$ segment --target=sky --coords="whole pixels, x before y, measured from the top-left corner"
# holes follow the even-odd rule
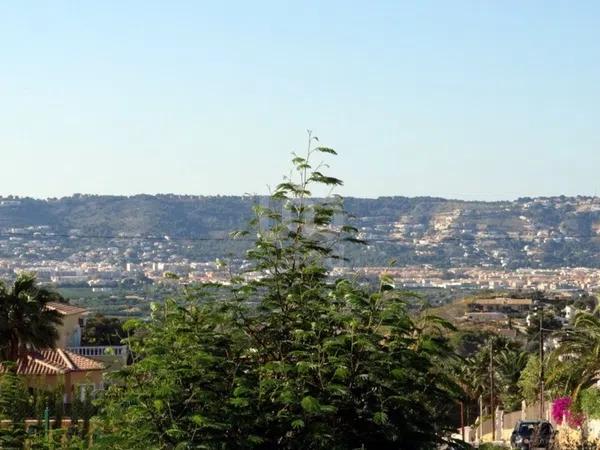
[[[330,174],[344,179],[343,195],[365,197],[395,195],[494,200],[531,196],[600,194],[600,3],[592,1],[326,1],[163,1],[105,0],[101,2],[22,0],[0,3],[0,195],[56,197],[79,193],[132,195],[137,193],[224,194],[264,193],[287,173],[292,151],[304,152],[307,128],[313,130],[323,145],[335,148],[340,155],[327,159]]]

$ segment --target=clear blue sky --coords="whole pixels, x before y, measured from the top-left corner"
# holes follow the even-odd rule
[[[236,194],[265,192],[265,185],[277,183],[287,170],[290,151],[304,148],[305,130],[311,127],[326,145],[336,148],[341,155],[332,162],[332,174],[345,179],[345,196],[428,195],[470,199],[510,199],[525,195],[600,194],[600,3],[592,1],[294,1],[253,2],[151,1],[24,1],[0,2],[0,193],[41,197],[68,195],[75,192],[120,194],[145,193]]]

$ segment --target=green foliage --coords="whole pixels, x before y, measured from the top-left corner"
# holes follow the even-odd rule
[[[531,325],[526,329],[527,341],[526,349],[532,352],[536,352],[539,347],[539,333],[540,327],[538,314],[536,313],[533,317]],[[549,332],[561,330],[562,326],[562,322],[556,316],[554,312],[548,308],[545,307],[543,317],[542,326],[545,331],[545,335],[547,336]]]
[[[528,354],[522,351],[520,345],[500,336],[490,335],[487,341],[479,346],[478,350],[464,360],[456,375],[461,380],[467,399],[475,404],[480,396],[487,400],[490,396],[490,382],[493,375],[495,385],[494,398],[495,404],[501,406],[508,411],[516,409],[520,406],[521,398],[517,383],[521,374],[527,363]],[[489,357],[493,354],[493,372]]]
[[[205,286],[186,290],[184,298],[170,300],[153,308],[151,321],[126,324],[136,332],[129,342],[135,362],[118,373],[100,403],[102,424],[96,444],[100,448],[123,449],[144,445],[151,448],[325,448],[329,449],[366,448],[432,449],[449,433],[461,390],[450,378],[447,368],[453,359],[446,337],[450,324],[429,315],[414,321],[406,311],[404,294],[395,290],[392,281],[383,276],[378,290],[345,279],[329,280],[328,263],[341,260],[340,247],[344,242],[357,242],[353,228],[335,225],[344,214],[342,199],[334,195],[318,202],[310,199],[312,188],[338,186],[341,181],[323,174],[321,163],[312,168],[314,153],[333,153],[324,148],[313,148],[314,137],[310,137],[307,155],[293,158],[295,176],[287,178],[275,188],[270,205],[257,205],[250,231],[258,238],[246,256],[252,263],[249,272],[260,277],[234,276],[227,286]]]
[[[0,448],[5,449],[18,449],[23,448],[27,436],[22,424],[16,425],[13,424],[7,428],[0,428]]]
[[[21,448],[58,450],[59,449],[83,449],[89,447],[89,425],[91,417],[95,414],[96,409],[92,402],[91,397],[87,395],[85,399],[75,398],[68,414],[74,424],[68,429],[61,428],[64,414],[63,390],[60,386],[53,390],[49,391],[37,389],[30,393],[24,383],[22,378],[15,374],[14,363],[4,362],[7,371],[0,375],[0,419],[13,421],[10,426],[0,428],[0,448],[14,449]],[[48,437],[44,431],[43,424],[44,411],[47,406],[49,410],[49,416],[53,425]],[[37,418],[38,422],[37,426],[30,427],[26,433],[24,419]],[[81,424],[76,422],[83,420]]]
[[[540,361],[538,355],[530,355],[528,359],[525,367],[522,371],[518,381],[518,385],[522,398],[526,401],[531,404],[539,401],[539,397],[540,393],[539,389],[540,385]]]
[[[88,345],[95,346],[100,345],[105,346],[116,345],[120,345],[122,340],[125,336],[122,325],[122,321],[120,319],[107,317],[101,314],[97,314],[92,317],[87,319],[82,334],[82,345]]]
[[[77,423],[79,425],[73,426],[73,431],[77,431],[82,437],[87,436],[91,419],[97,411],[97,409],[93,402],[93,396],[94,396],[91,386],[85,390],[84,395],[76,395],[71,405],[70,417],[73,423]],[[84,421],[80,426],[79,423],[80,420]]]
[[[580,391],[592,385],[597,380],[597,375],[600,370],[600,313],[596,310],[594,313],[580,312],[576,315],[572,326],[563,330],[557,335],[561,344],[550,354],[549,365],[549,385],[560,395],[568,395],[577,400]]]
[[[505,410],[509,411],[513,411],[520,408],[522,398],[518,383],[523,371],[528,363],[529,355],[517,348],[512,348],[508,346],[499,351],[495,357],[495,366],[499,388],[499,396],[501,403]]]
[[[580,404],[580,409],[588,418],[593,419],[600,419],[600,390],[596,387],[590,387],[592,388],[585,389],[581,391],[579,400]]]
[[[451,339],[452,346],[460,356],[466,358],[474,355],[492,336],[491,332],[484,330],[461,330],[452,334]]]
[[[44,432],[39,432],[30,436],[25,439],[23,448],[34,450],[83,450],[91,447],[88,439],[83,439],[72,431],[71,429],[54,429],[49,432],[47,437]]]
[[[0,418],[12,420],[15,424],[22,423],[28,414],[29,408],[29,394],[23,381],[16,373],[16,368],[11,363],[5,363],[5,372],[0,375]]]
[[[45,409],[48,408],[49,416],[54,419],[59,425],[64,415],[65,415],[63,399],[63,392],[64,390],[62,385],[58,385],[54,389],[50,390],[43,389],[39,387],[32,392],[30,403],[33,409],[29,412],[29,416],[36,418],[41,421],[44,416]]]

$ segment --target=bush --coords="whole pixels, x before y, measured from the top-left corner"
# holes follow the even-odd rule
[[[589,418],[594,419],[600,419],[600,389],[593,387],[581,391],[580,396],[580,404],[582,412]]]

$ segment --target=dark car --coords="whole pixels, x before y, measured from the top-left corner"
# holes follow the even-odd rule
[[[535,448],[541,448],[546,449],[550,447],[554,434],[553,426],[547,421],[543,420],[525,420],[517,422],[511,436],[510,442],[513,449],[524,450],[529,450]]]

